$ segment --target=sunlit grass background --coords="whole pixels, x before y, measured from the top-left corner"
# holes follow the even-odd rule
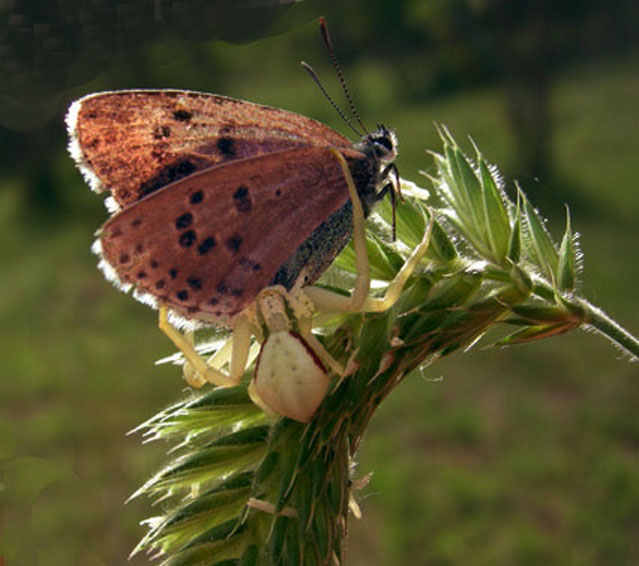
[[[360,449],[358,474],[374,473],[370,485],[360,493],[364,519],[352,521],[348,556],[350,566],[410,564],[639,564],[639,371],[599,338],[580,333],[510,350],[479,351],[442,361],[405,381],[379,410]],[[75,214],[47,222],[25,216],[21,178],[4,179],[0,192],[0,248],[3,264],[0,292],[2,364],[0,434],[4,514],[1,535],[10,564],[121,565],[145,530],[137,523],[154,513],[147,501],[123,502],[161,464],[166,445],[141,445],[141,439],[126,432],[183,394],[179,369],[152,364],[173,350],[156,328],[156,313],[115,290],[96,269],[89,249],[95,229],[107,218],[99,198],[90,193],[61,147],[54,147],[57,157],[52,175]],[[584,293],[635,333],[639,333],[639,189],[639,104],[639,56],[625,55],[575,65],[559,74],[553,92],[556,169],[579,200],[573,204],[573,228],[580,232],[585,259]],[[420,183],[419,170],[431,167],[425,149],[440,149],[432,121],[446,124],[459,140],[470,134],[490,161],[507,168],[512,161],[512,143],[504,119],[502,93],[496,86],[485,86],[424,103],[397,104],[398,84],[389,84],[384,67],[369,62],[346,70],[362,113],[371,125],[379,121],[396,129],[400,142],[399,166],[403,176]],[[231,69],[221,93],[303,112],[341,129],[338,119],[297,64],[301,54],[277,51],[278,36],[256,44],[218,47],[217,56]],[[179,87],[179,60],[158,71],[157,82]],[[77,91],[78,95],[118,84],[107,73]],[[564,200],[560,199],[541,213],[561,218]],[[531,196],[544,180],[527,178],[521,183]],[[275,61],[257,63],[257,53],[271,50]],[[317,65],[333,88],[334,78],[323,61]],[[214,77],[208,77],[199,88],[216,91]],[[294,33],[317,34],[312,23]],[[135,557],[129,565],[146,564],[144,557]],[[135,80],[128,77],[121,86],[135,86]],[[149,61],[162,56],[161,52],[149,52]]]

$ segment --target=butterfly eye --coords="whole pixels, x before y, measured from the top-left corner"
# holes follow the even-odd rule
[[[385,162],[390,162],[396,157],[396,139],[394,134],[383,125],[378,125],[377,130],[371,134],[368,135],[363,141],[364,145],[368,147],[370,152],[378,159]]]
[[[384,162],[388,162],[393,160],[395,156],[395,147],[391,137],[383,136],[370,136],[369,142],[376,158]]]
[[[389,152],[393,151],[393,145],[392,140],[388,137],[380,137],[375,140],[376,144],[383,147]]]

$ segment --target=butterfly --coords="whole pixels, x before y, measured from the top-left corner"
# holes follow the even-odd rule
[[[96,246],[105,274],[125,290],[133,288],[136,298],[153,305],[163,304],[185,319],[227,325],[253,301],[260,289],[279,284],[289,291],[301,276],[308,285],[317,279],[347,243],[352,232],[352,209],[345,177],[332,151],[337,150],[346,159],[366,215],[391,188],[386,182],[397,145],[395,134],[383,126],[354,142],[324,124],[292,112],[214,94],[175,90],[131,90],[91,94],[73,103],[67,116],[71,153],[94,191],[111,193],[108,205],[113,214],[99,231]]]
[[[142,301],[160,308],[160,327],[185,357],[185,379],[195,387],[210,382],[218,386],[237,385],[248,364],[252,336],[261,343],[259,358],[248,391],[254,402],[266,411],[305,422],[312,418],[327,392],[330,371],[343,377],[344,369],[312,334],[312,317],[316,309],[337,312],[379,312],[391,307],[428,247],[433,216],[422,240],[390,283],[383,298],[367,297],[370,287],[363,221],[378,201],[389,193],[393,206],[400,179],[394,162],[398,140],[384,125],[369,133],[356,112],[333,51],[323,18],[320,27],[351,110],[362,131],[357,130],[326,91],[311,67],[302,63],[338,113],[361,138],[355,143],[322,123],[288,111],[218,95],[178,90],[133,90],[91,94],[71,104],[67,117],[71,153],[94,191],[110,193],[106,204],[113,214],[100,229],[94,248],[107,277]],[[193,328],[208,324],[232,327],[232,352],[227,373],[199,355],[190,338],[176,330],[175,325]],[[351,297],[312,286],[353,235],[357,276]]]

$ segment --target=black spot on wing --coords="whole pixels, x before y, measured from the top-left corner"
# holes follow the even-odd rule
[[[233,195],[233,202],[235,207],[237,211],[242,213],[246,213],[250,212],[252,208],[252,204],[248,187],[244,186],[239,186]]]
[[[173,112],[173,118],[177,121],[183,122],[187,122],[191,120],[193,114],[192,113],[188,111],[183,109],[180,109]]]
[[[153,131],[153,135],[154,139],[158,140],[170,137],[171,133],[170,127],[165,125],[163,126],[156,126]]]
[[[178,230],[182,230],[188,228],[191,224],[193,220],[193,215],[188,212],[179,216],[175,221],[175,225]]]
[[[155,176],[142,184],[139,190],[139,199],[173,182],[183,178],[206,166],[203,164],[199,164],[188,158],[183,158],[161,168]]]
[[[191,204],[198,204],[202,202],[204,197],[203,192],[201,191],[196,191],[190,195],[190,199],[189,199]]]
[[[214,237],[210,236],[202,241],[198,246],[197,250],[200,255],[205,255],[216,246],[216,241]]]
[[[237,154],[235,142],[233,138],[224,136],[219,138],[216,144],[217,149],[221,155],[228,159],[234,158]]]
[[[189,295],[187,290],[183,289],[176,292],[176,296],[180,301],[184,301],[188,300]]]
[[[239,251],[243,242],[243,238],[238,234],[234,234],[234,235],[227,239],[225,243],[227,248],[234,253],[240,252]]]
[[[188,230],[181,234],[178,240],[180,246],[186,248],[191,246],[195,242],[197,238],[195,230]]]

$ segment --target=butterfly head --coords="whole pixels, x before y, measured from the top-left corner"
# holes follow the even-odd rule
[[[356,147],[365,153],[375,158],[380,164],[384,165],[393,162],[397,155],[397,139],[395,133],[382,125],[378,125],[377,129],[373,132],[365,135]]]

